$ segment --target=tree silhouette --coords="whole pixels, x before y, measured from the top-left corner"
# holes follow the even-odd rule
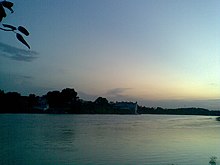
[[[74,89],[68,88],[64,88],[66,89],[63,89],[61,93],[60,92],[63,102],[66,103],[76,101],[78,99],[77,94],[77,93]]]
[[[30,35],[29,34],[28,30],[25,27],[21,26],[16,27],[12,25],[7,24],[3,24],[2,22],[3,18],[5,18],[7,15],[5,9],[7,9],[12,13],[14,12],[12,8],[14,4],[12,2],[4,0],[5,1],[0,1],[0,21],[1,25],[0,30],[6,31],[9,32],[14,32],[16,36],[17,39],[26,46],[30,49],[30,47],[28,43],[27,43],[22,35],[23,33],[26,36]]]
[[[108,100],[107,99],[102,97],[98,97],[95,101],[96,104],[104,106],[104,105],[108,105]]]

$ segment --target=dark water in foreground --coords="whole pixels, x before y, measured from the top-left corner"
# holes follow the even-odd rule
[[[176,116],[154,115],[44,115],[4,114],[0,116],[0,164],[3,165],[137,165],[166,165],[174,163],[180,165],[207,165],[211,156],[218,156],[217,164],[220,164],[220,122],[216,122],[215,117],[189,116]]]

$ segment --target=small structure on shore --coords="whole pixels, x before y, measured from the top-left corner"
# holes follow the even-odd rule
[[[114,104],[114,109],[115,109],[119,112],[123,114],[138,114],[137,109],[138,109],[138,105],[137,102],[133,103],[134,102],[117,102],[115,103]]]

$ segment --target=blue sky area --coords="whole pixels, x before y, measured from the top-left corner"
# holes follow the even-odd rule
[[[110,101],[138,101],[139,104],[147,106],[178,107],[201,107],[213,109],[220,109],[220,23],[220,0],[67,0],[63,1],[53,0],[42,1],[38,0],[14,0],[14,14],[7,12],[8,16],[1,22],[16,25],[23,25],[32,33],[26,39],[31,46],[31,51],[17,41],[13,33],[0,31],[0,88],[6,92],[11,91],[16,91],[24,95],[32,93],[42,95],[52,90],[61,90],[67,87],[74,88],[78,93],[80,97],[89,100],[93,100],[98,96],[106,97]]]

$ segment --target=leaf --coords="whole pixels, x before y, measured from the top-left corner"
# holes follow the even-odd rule
[[[29,35],[29,33],[26,28],[22,27],[24,26],[20,26],[19,25],[18,30],[27,36]]]
[[[16,34],[17,39],[25,45],[30,49],[30,47],[27,42],[26,42],[21,34],[17,33]]]
[[[4,27],[9,28],[14,31],[14,30],[18,29],[16,27],[8,24],[2,24]]]
[[[6,18],[6,14],[4,9],[1,3],[0,4],[0,23],[5,16]]]
[[[3,6],[11,11],[12,14],[14,12],[12,8],[13,4],[12,2],[7,1],[3,1],[1,2]]]

